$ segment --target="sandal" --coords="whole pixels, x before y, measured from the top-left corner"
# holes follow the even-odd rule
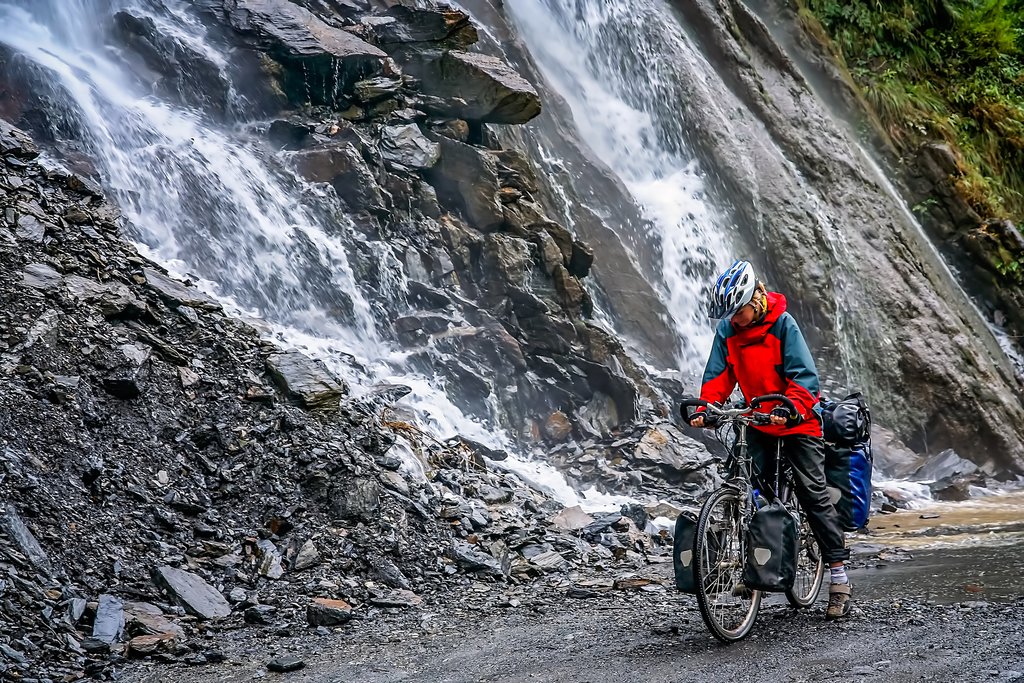
[[[829,591],[829,601],[825,616],[827,620],[839,619],[845,617],[849,614],[851,607],[851,585],[847,583],[845,584],[830,584]]]

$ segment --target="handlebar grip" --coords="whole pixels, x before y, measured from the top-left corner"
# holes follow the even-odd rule
[[[751,399],[750,404],[751,408],[755,409],[759,407],[761,403],[774,401],[782,403],[789,411],[792,416],[796,416],[799,414],[793,402],[787,397],[781,394],[768,394]]]
[[[684,397],[681,402],[679,410],[680,410],[680,414],[684,421],[689,422],[692,417],[692,413],[688,415],[688,408],[702,407],[706,408],[710,405],[707,401],[693,397]]]

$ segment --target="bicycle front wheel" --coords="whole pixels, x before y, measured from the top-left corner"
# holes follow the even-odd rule
[[[741,494],[730,489],[719,489],[704,503],[698,519],[695,543],[695,573],[697,584],[697,601],[703,620],[715,637],[726,643],[735,642],[747,636],[755,623],[759,609],[762,595],[760,591],[747,589],[742,583],[742,575],[745,558],[745,527]]]
[[[818,545],[806,517],[801,510],[800,515],[800,544],[794,583],[793,587],[785,592],[788,601],[794,608],[807,608],[814,604],[819,594],[824,579],[825,567]],[[792,502],[795,506],[795,496]]]

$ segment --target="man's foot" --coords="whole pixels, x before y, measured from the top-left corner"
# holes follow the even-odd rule
[[[845,617],[849,614],[851,607],[851,587],[849,583],[840,584],[832,583],[829,588],[829,601],[825,616],[828,621]]]

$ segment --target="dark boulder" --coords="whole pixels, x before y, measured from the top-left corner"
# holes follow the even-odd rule
[[[441,153],[439,161],[427,174],[427,179],[435,188],[442,207],[459,211],[474,229],[489,232],[499,229],[505,221],[503,207],[498,198],[498,179],[496,158],[487,150],[472,146],[444,137],[438,137]]]
[[[267,360],[267,369],[274,381],[282,391],[295,398],[305,407],[312,410],[337,409],[340,398],[347,392],[344,384],[330,373],[321,361],[313,360],[298,352],[273,353]]]
[[[365,18],[364,21],[374,42],[386,47],[395,44],[424,42],[437,43],[455,47],[465,47],[476,42],[478,38],[477,32],[466,13],[446,5],[434,7],[413,7],[397,4],[388,9],[385,15]]]
[[[309,181],[331,183],[340,198],[355,211],[368,211],[372,213],[386,212],[385,200],[373,175],[358,149],[350,142],[332,142],[325,145],[295,153],[293,160],[299,173]]]
[[[540,114],[541,108],[540,98],[535,88],[503,60],[488,55],[452,50],[439,55],[422,53],[403,61],[407,70],[422,81],[422,89],[432,97],[423,100],[423,107],[428,113],[480,122],[504,124],[523,124]]]

